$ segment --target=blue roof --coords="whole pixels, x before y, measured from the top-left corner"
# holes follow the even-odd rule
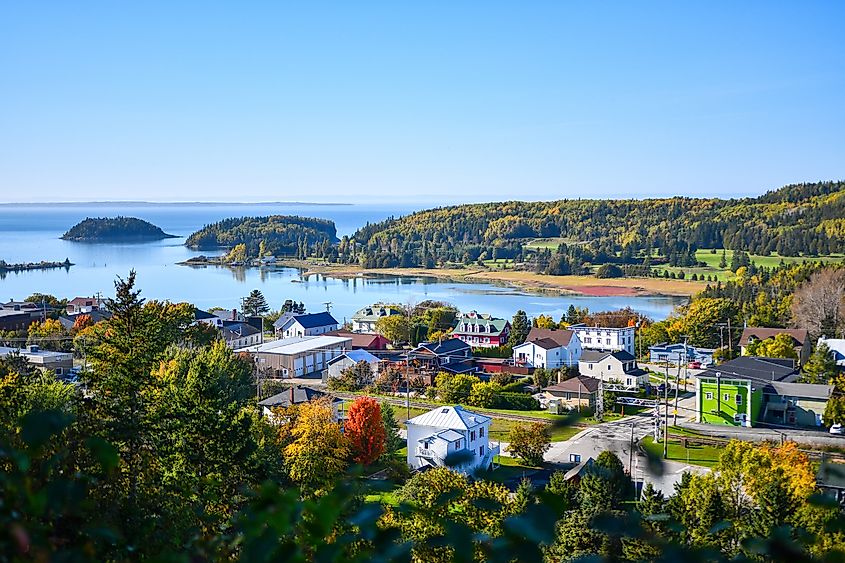
[[[346,352],[328,362],[330,365],[346,357],[356,363],[362,361],[370,363],[378,362],[379,358],[363,349],[355,349]]]
[[[337,325],[338,323],[336,319],[328,312],[317,313],[297,315],[293,317],[303,328],[312,328],[331,325]]]

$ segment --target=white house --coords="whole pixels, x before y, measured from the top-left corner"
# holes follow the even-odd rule
[[[572,330],[545,329],[532,328],[525,342],[513,348],[513,357],[515,364],[531,366],[537,368],[553,369],[576,365],[582,353],[582,347],[578,337]]]
[[[322,313],[303,314],[291,316],[277,331],[277,335],[281,338],[291,338],[307,336],[318,336],[338,329],[339,325],[336,319],[328,312],[320,312]]]
[[[458,471],[469,473],[479,469],[484,470],[492,466],[494,456],[499,454],[499,445],[491,445],[489,441],[490,417],[468,411],[460,406],[448,407],[443,406],[432,410],[407,421],[407,462],[412,469],[419,469],[429,466],[447,466]]]
[[[644,385],[648,382],[648,373],[639,368],[633,355],[625,351],[605,352],[586,350],[582,353],[579,363],[579,373],[584,376],[600,379],[606,382],[615,381],[630,387]]]
[[[613,351],[621,350],[633,355],[635,352],[635,327],[614,328],[591,326],[587,326],[583,324],[576,324],[568,328],[576,333],[584,350]]]
[[[374,375],[378,374],[380,359],[366,350],[358,349],[352,349],[336,357],[328,362],[328,366],[327,373],[328,377],[340,377],[341,373],[346,369],[353,366],[362,361],[366,362],[370,365]]]
[[[351,318],[353,332],[364,333],[376,333],[376,323],[382,318],[395,315],[403,315],[401,311],[392,306],[378,303],[364,308],[357,311]]]

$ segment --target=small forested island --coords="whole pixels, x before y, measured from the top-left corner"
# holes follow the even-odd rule
[[[303,246],[310,247],[330,248],[338,241],[336,228],[333,221],[315,218],[274,215],[275,216],[231,218],[208,225],[190,235],[184,245],[199,250],[207,250],[225,247],[233,248],[243,245],[244,258],[260,258],[270,255],[295,255],[300,253]]]
[[[8,263],[4,260],[0,259],[0,272],[9,272],[33,270],[39,270],[61,268],[68,268],[74,265],[67,257],[64,261],[47,261],[18,263]]]
[[[166,233],[160,228],[140,218],[117,216],[112,218],[87,218],[75,225],[62,236],[63,240],[83,242],[134,242],[159,240],[169,238],[177,238],[177,236]]]

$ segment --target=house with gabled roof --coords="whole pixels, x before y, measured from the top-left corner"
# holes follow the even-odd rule
[[[475,311],[469,311],[458,316],[452,334],[453,338],[459,339],[474,347],[497,347],[507,343],[510,333],[510,323],[506,319],[494,317],[488,314],[481,314]]]
[[[407,433],[407,463],[414,470],[442,466],[466,473],[489,469],[493,466],[494,457],[500,453],[499,444],[491,445],[489,439],[490,417],[472,412],[460,406],[443,406],[406,421]]]
[[[543,329],[535,327],[531,329],[525,342],[513,347],[513,360],[516,365],[523,365],[536,368],[554,369],[576,365],[582,353],[581,343],[577,335],[573,331],[564,329]]]
[[[322,335],[336,330],[340,327],[338,321],[328,312],[319,312],[321,313],[299,314],[290,316],[280,327],[276,329],[277,336],[281,338],[290,338]]]
[[[580,374],[598,379],[607,382],[617,382],[628,387],[641,386],[648,382],[648,376],[647,372],[638,367],[635,357],[631,354],[623,350],[613,351],[607,351],[585,350],[582,354],[578,364]]]
[[[395,306],[378,303],[371,306],[365,307],[357,311],[351,318],[352,330],[357,333],[376,333],[376,323],[382,318],[389,316],[402,315],[402,311]]]
[[[447,371],[453,373],[469,373],[479,371],[473,359],[471,347],[466,343],[458,339],[447,339],[437,342],[423,342],[408,353],[409,361],[429,371]]]
[[[809,358],[812,346],[808,331],[803,329],[766,328],[756,327],[746,327],[743,331],[739,343],[742,356],[748,355],[747,348],[751,343],[759,341],[764,341],[782,334],[788,335],[791,339],[800,365],[803,365]]]
[[[271,422],[280,423],[285,422],[277,417],[274,411],[277,409],[283,409],[317,400],[326,400],[331,407],[334,421],[337,422],[342,418],[342,412],[343,400],[311,387],[296,385],[290,385],[287,389],[263,400],[258,402],[262,414],[268,418]]]

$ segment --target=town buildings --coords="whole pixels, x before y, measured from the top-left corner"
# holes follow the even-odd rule
[[[417,469],[449,465],[452,469],[466,473],[492,468],[494,456],[499,454],[499,446],[490,444],[489,431],[492,418],[471,412],[460,406],[443,406],[406,421],[407,433],[407,463],[413,469]],[[453,465],[450,458],[457,462]]]
[[[578,365],[580,374],[598,379],[607,382],[616,382],[627,387],[642,386],[648,382],[648,373],[639,368],[633,355],[625,351],[610,351],[602,352],[594,350],[585,350],[582,354]]]
[[[457,316],[452,336],[474,347],[496,347],[507,343],[510,333],[510,323],[505,319],[493,317],[487,314],[479,314],[474,310]]]
[[[347,351],[327,362],[328,367],[327,372],[327,378],[340,377],[343,371],[348,368],[355,366],[359,362],[366,362],[370,365],[373,375],[378,374],[380,366],[380,359],[366,350],[360,349],[354,349]]]
[[[555,411],[566,410],[591,410],[595,408],[597,394],[600,384],[600,379],[583,375],[579,375],[544,388],[540,402]]]
[[[23,348],[0,347],[0,357],[5,357],[11,354],[18,354],[23,357],[31,364],[37,368],[47,372],[51,372],[59,376],[67,375],[73,367],[73,354],[69,352],[58,352],[42,349],[36,345],[31,345]]]
[[[516,365],[524,365],[535,368],[554,369],[576,365],[582,353],[582,348],[579,337],[573,331],[566,329],[551,329],[531,328],[525,343],[513,347],[513,360]]]
[[[258,405],[261,410],[263,416],[267,417],[270,421],[280,424],[287,422],[277,416],[276,409],[282,409],[303,404],[309,402],[317,400],[325,400],[330,403],[334,422],[338,422],[342,417],[343,400],[339,398],[331,396],[326,393],[310,387],[295,385],[290,385],[289,388],[263,400],[258,402]]]
[[[394,306],[379,303],[358,310],[351,318],[352,328],[353,332],[364,333],[376,333],[376,323],[384,317],[404,314]]]
[[[750,427],[754,426],[815,427],[821,426],[824,411],[833,388],[829,385],[797,383],[798,371],[793,360],[743,356],[708,369],[696,376],[697,422]]]
[[[576,324],[568,327],[577,335],[584,350],[613,351],[621,350],[633,355],[635,354],[635,327],[629,327],[617,328],[607,327],[589,326],[582,324]]]
[[[333,331],[338,330],[339,326],[338,322],[329,312],[319,312],[321,313],[300,314],[290,315],[287,320],[276,329],[277,336],[281,338],[290,338],[321,335]]]
[[[807,329],[758,328],[760,327],[746,327],[742,333],[739,342],[741,355],[748,355],[747,347],[753,342],[762,341],[775,337],[781,334],[788,335],[792,340],[793,346],[799,361],[799,365],[803,365],[807,360],[811,354],[812,348]]]
[[[335,336],[319,335],[321,336],[307,336],[281,339],[242,349],[252,355],[260,372],[267,374],[267,377],[284,378],[312,376],[321,372],[328,367],[328,362],[347,351],[351,339]]]
[[[650,362],[659,364],[684,365],[695,362],[699,363],[705,367],[713,364],[713,357],[714,349],[696,347],[679,343],[671,344],[663,342],[649,347]]]

